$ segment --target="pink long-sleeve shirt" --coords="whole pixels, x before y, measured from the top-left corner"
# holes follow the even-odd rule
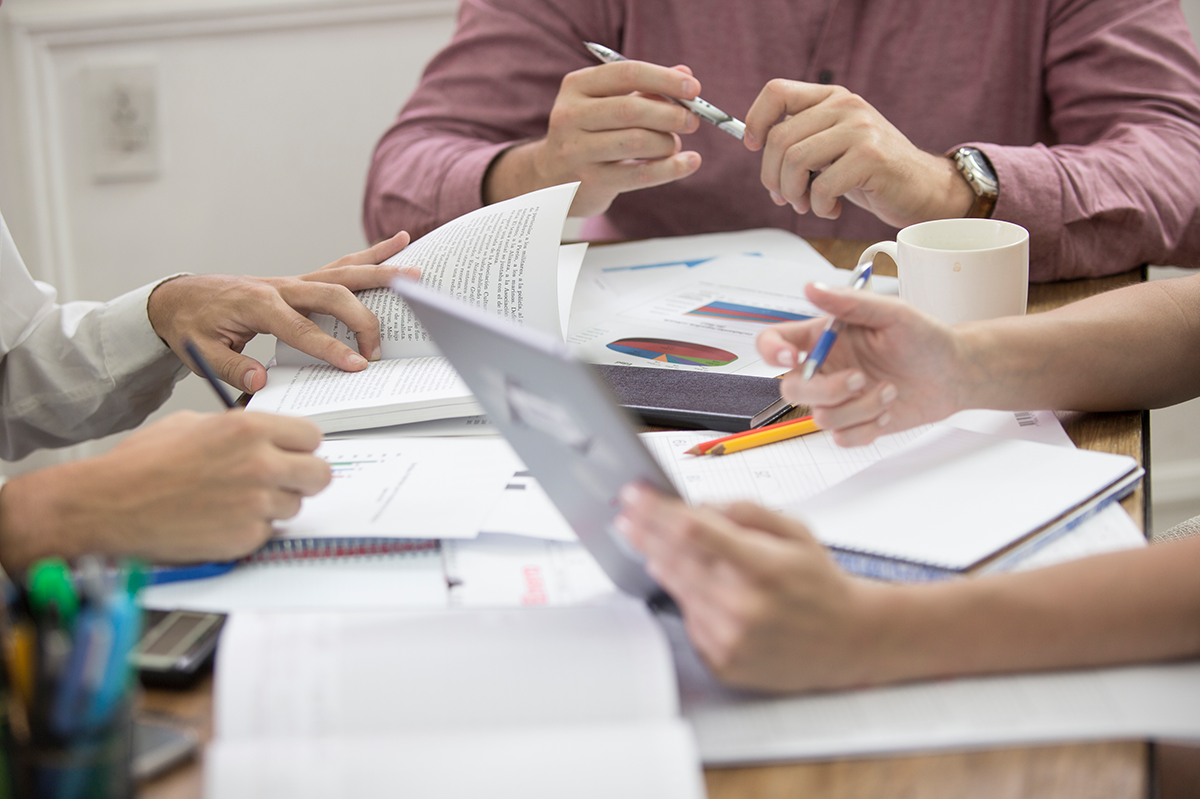
[[[865,98],[918,147],[939,154],[966,143],[984,150],[997,172],[1001,193],[993,217],[1020,223],[1031,232],[1031,279],[1041,281],[1109,274],[1147,262],[1200,267],[1200,60],[1176,0],[826,0],[463,0],[455,38],[429,65],[420,85],[376,149],[364,198],[364,224],[372,241],[405,228],[417,236],[482,204],[482,180],[491,161],[515,143],[542,137],[563,75],[595,63],[581,42],[600,41],[637,60],[690,66],[702,83],[704,99],[741,118],[767,82],[775,77],[840,84]],[[893,239],[896,230],[846,201],[837,221],[774,206],[759,179],[761,156],[707,123],[684,140],[704,158],[699,172],[673,184],[619,195],[605,215],[587,221],[587,237],[625,239],[777,226],[807,237]]]

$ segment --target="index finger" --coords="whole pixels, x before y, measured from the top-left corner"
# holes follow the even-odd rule
[[[833,86],[781,79],[773,79],[766,84],[752,105],[745,118],[746,128],[745,144],[752,152],[760,149],[766,141],[768,132],[783,116],[797,114],[819,103],[837,89]]]
[[[586,95],[596,97],[622,95],[638,92],[662,95],[677,99],[695,99],[700,93],[702,87],[696,78],[678,69],[640,61],[629,60],[605,64],[580,70],[573,74],[575,89]]]

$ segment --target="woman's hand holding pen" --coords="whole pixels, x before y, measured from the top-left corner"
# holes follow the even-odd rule
[[[187,275],[164,282],[151,293],[146,311],[155,331],[185,363],[191,364],[182,343],[190,338],[226,383],[251,393],[266,385],[266,368],[240,351],[258,333],[272,334],[289,345],[347,371],[358,371],[380,356],[379,321],[352,293],[361,290],[386,286],[396,275],[419,276],[419,269],[379,265],[408,245],[409,234],[402,232],[361,252],[350,254],[321,269],[299,277],[273,278],[238,277],[223,275]],[[311,313],[329,314],[341,320],[357,335],[358,353],[324,333],[306,316]]]
[[[700,165],[700,154],[683,150],[680,135],[694,132],[700,124],[697,115],[663,98],[695,99],[700,93],[700,84],[685,66],[672,68],[636,61],[625,61],[581,69],[565,76],[550,114],[547,135],[542,139],[513,147],[498,157],[485,178],[484,195],[489,204],[530,191],[577,180],[581,183],[570,210],[571,216],[586,217],[604,213],[619,193],[668,183],[693,174]]]
[[[962,340],[951,329],[896,298],[812,284],[806,288],[806,296],[816,306],[846,323],[821,370],[805,382],[798,367],[802,353],[810,352],[825,328],[824,318],[770,326],[757,337],[757,349],[766,362],[792,370],[782,379],[781,392],[791,403],[810,406],[816,425],[832,432],[836,442],[844,446],[866,445],[880,435],[941,419],[963,408],[960,398],[966,356]]]

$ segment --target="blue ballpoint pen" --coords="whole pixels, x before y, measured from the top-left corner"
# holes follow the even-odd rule
[[[802,376],[804,380],[809,380],[825,362],[829,352],[844,324],[841,320],[831,317],[816,345],[803,364]],[[872,274],[873,264],[869,262],[858,265],[852,277],[851,288],[855,290],[861,290],[867,285]]]

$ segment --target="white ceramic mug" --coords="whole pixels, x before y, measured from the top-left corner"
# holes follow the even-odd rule
[[[878,252],[886,252],[897,264],[901,298],[948,324],[1026,313],[1028,291],[1029,233],[1022,226],[998,220],[965,218],[930,221],[909,226],[899,231],[895,242],[881,242],[868,247],[860,258],[860,264],[871,261]]]

